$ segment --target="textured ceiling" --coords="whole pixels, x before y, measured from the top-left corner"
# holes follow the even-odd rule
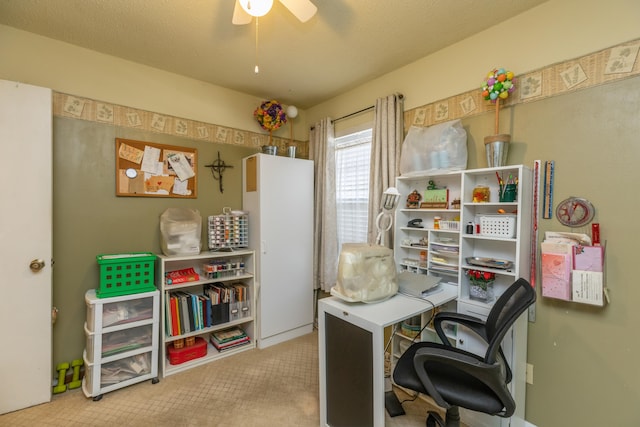
[[[259,20],[259,42],[256,56],[261,72],[256,75],[255,21],[245,26],[232,26],[231,19],[235,0],[0,0],[0,23],[93,50],[259,97],[274,99],[303,108],[314,106],[343,92],[435,52],[546,1],[539,0],[312,0],[319,11],[308,23],[301,23],[277,0],[271,12]]]

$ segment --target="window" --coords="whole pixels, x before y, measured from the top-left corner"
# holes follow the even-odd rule
[[[338,247],[341,248],[343,243],[363,243],[367,241],[369,195],[370,158],[372,130],[368,129],[335,138],[336,168],[336,203],[337,215]]]

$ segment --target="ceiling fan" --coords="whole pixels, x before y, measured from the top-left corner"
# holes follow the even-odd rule
[[[270,11],[273,5],[273,0],[236,0],[232,19],[232,23],[236,25],[242,25],[249,24],[253,17],[258,17],[263,16]],[[306,22],[314,16],[317,11],[317,7],[309,0],[279,0],[288,10],[302,22]]]

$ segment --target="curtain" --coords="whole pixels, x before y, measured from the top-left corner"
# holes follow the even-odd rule
[[[383,192],[389,187],[395,187],[395,179],[399,172],[400,153],[403,136],[403,96],[399,94],[394,94],[383,98],[377,99],[375,103],[371,150],[371,165],[369,195],[369,212],[368,243],[375,244],[377,235],[376,218],[380,211]],[[386,246],[393,248],[393,228],[383,234],[382,239]]]
[[[329,117],[315,124],[310,133],[310,158],[314,161],[315,181],[314,208],[314,272],[314,289],[321,289],[327,292],[336,284],[337,274],[338,255],[336,202],[334,133],[332,121]]]

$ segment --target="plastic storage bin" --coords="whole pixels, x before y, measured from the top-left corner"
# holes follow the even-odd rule
[[[183,363],[197,358],[204,357],[207,353],[207,343],[202,337],[196,337],[193,345],[189,346],[184,346],[180,348],[176,348],[172,342],[167,347],[167,351],[170,364],[175,365]]]
[[[248,247],[248,213],[243,211],[233,211],[229,208],[223,208],[223,215],[208,216],[208,245],[211,250],[240,248],[244,248]]]
[[[511,238],[515,238],[516,228],[516,215],[487,215],[479,217],[480,229],[480,235],[490,237]]]
[[[88,360],[95,360],[94,356],[95,339],[101,339],[101,352],[100,356],[103,358],[115,355],[137,349],[152,346],[152,332],[153,334],[152,324],[145,325],[133,328],[120,330],[106,333],[99,335],[89,331],[85,322],[86,346],[86,352]]]
[[[97,322],[96,316],[101,316],[101,328],[150,319],[154,317],[153,304],[154,300],[152,295],[145,298],[122,300],[96,305],[89,294],[84,298],[87,306],[87,328],[89,332],[94,332],[94,326]]]
[[[133,253],[121,254],[99,255],[96,257],[100,268],[100,277],[99,288],[96,293],[98,298],[104,298],[152,291],[155,290],[154,278],[154,274],[156,255],[152,253]]]

